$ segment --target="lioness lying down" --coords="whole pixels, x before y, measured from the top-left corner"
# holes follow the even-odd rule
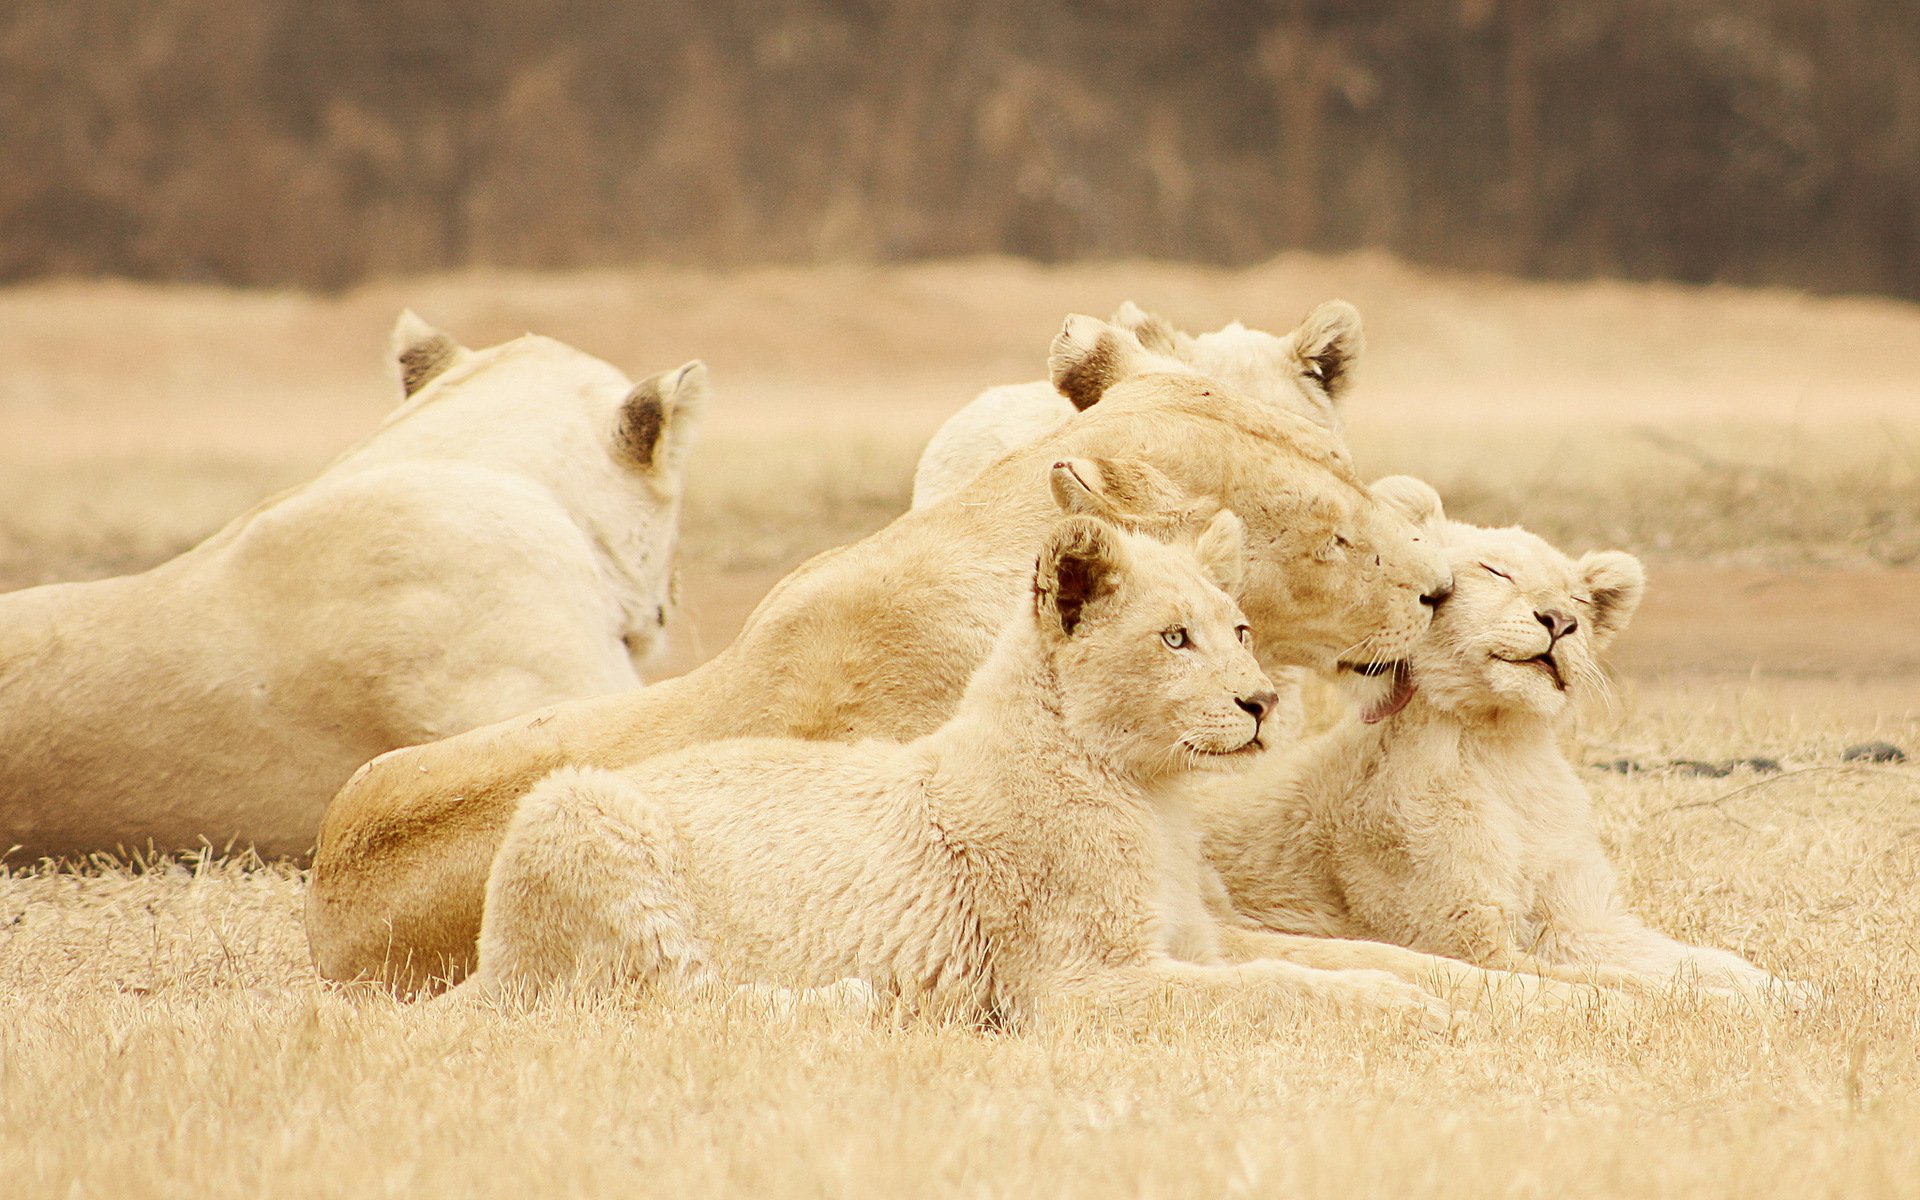
[[[1520,968],[1600,982],[1664,983],[1689,976],[1711,991],[1765,990],[1782,982],[1732,952],[1686,945],[1648,928],[1627,910],[1592,820],[1587,793],[1559,748],[1557,734],[1572,697],[1604,685],[1598,657],[1626,626],[1642,596],[1644,576],[1639,562],[1623,552],[1594,552],[1575,562],[1526,531],[1442,523],[1433,515],[1451,555],[1456,585],[1405,667],[1411,689],[1382,678],[1351,677],[1361,708],[1341,726],[1214,789],[1202,804],[1206,851],[1225,880],[1234,908],[1249,922],[1276,931],[1384,941],[1489,967]]]
[[[1444,1027],[1447,1009],[1434,997],[1384,974],[1321,971],[1284,962],[1182,961],[1182,923],[1211,920],[1185,884],[1193,878],[1192,847],[1178,837],[1187,775],[1254,754],[1273,693],[1248,647],[1252,631],[1229,595],[1242,566],[1241,522],[1221,511],[1190,548],[1170,546],[1085,515],[1063,518],[1045,539],[1025,597],[945,724],[908,744],[751,738],[699,746],[621,770],[562,768],[534,787],[511,820],[488,878],[477,971],[456,992],[523,996],[545,987],[640,977],[674,990],[717,982],[815,988],[854,978],[918,1008],[1020,1021],[1054,997],[1078,995],[1125,1006],[1177,986],[1301,998],[1342,1008],[1405,1009]]]
[[[1053,464],[1065,460],[1142,460],[1185,493],[1234,508],[1247,523],[1249,560],[1242,600],[1262,663],[1332,666],[1343,650],[1364,643],[1370,655],[1389,660],[1408,651],[1429,622],[1429,605],[1447,585],[1446,567],[1397,508],[1380,502],[1360,483],[1336,437],[1302,417],[1241,396],[1179,363],[1147,352],[1131,334],[1090,318],[1074,317],[1055,341],[1051,365],[1055,378],[1104,397],[1048,438],[1001,461],[947,502],[907,514],[863,541],[819,555],[772,588],[731,646],[690,674],[629,694],[573,703],[379,758],[346,785],[323,819],[306,916],[315,963],[328,978],[382,978],[406,991],[467,973],[474,958],[486,878],[508,820],[533,786],[559,766],[626,767],[662,753],[724,738],[780,736],[822,741],[909,740],[933,731],[950,716],[967,679],[991,649],[1008,608],[1030,585],[1033,550],[1059,513],[1049,484]]]
[[[533,336],[472,352],[407,313],[393,334],[406,402],[371,436],[310,482],[266,501],[190,551],[142,575],[29,589],[0,597],[0,849],[18,845],[25,858],[125,848],[250,844],[267,856],[307,852],[326,801],[358,765],[387,749],[444,736],[551,702],[637,686],[636,664],[659,640],[671,584],[684,458],[708,382],[697,361],[635,385],[611,366],[556,342]]]

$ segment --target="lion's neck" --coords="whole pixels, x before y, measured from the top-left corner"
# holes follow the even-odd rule
[[[946,771],[967,774],[973,790],[1020,798],[1022,805],[1053,803],[1133,806],[1151,804],[1151,783],[1134,777],[1111,752],[1089,745],[1071,730],[1064,716],[1060,683],[1035,631],[1021,620],[1000,635],[988,657],[974,673],[950,721],[924,739]]]

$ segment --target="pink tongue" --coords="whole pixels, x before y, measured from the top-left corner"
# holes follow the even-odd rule
[[[1391,689],[1386,695],[1365,709],[1362,714],[1363,722],[1370,724],[1377,723],[1400,712],[1410,700],[1415,690],[1409,671],[1405,663],[1399,663],[1394,669],[1391,679]]]

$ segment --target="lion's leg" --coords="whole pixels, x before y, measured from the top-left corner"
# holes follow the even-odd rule
[[[507,829],[488,878],[479,943],[479,966],[456,994],[526,999],[552,987],[592,986],[630,978],[646,978],[674,990],[705,986],[713,979],[704,948],[693,932],[690,905],[675,884],[681,847],[666,814],[640,788],[616,773],[595,769],[564,768],[549,775],[524,798]]]
[[[1112,1010],[1132,1020],[1151,1020],[1162,1001],[1177,993],[1196,993],[1221,1001],[1252,1000],[1264,1007],[1292,1005],[1347,1017],[1374,1018],[1383,1015],[1411,1016],[1429,1030],[1445,1030],[1451,1022],[1450,1008],[1441,998],[1383,972],[1364,970],[1326,970],[1272,959],[1233,964],[1199,964],[1161,956],[1139,965],[1091,972],[1068,981],[1036,1007],[1042,1017],[1056,1017],[1085,1005],[1097,1011]]]
[[[1310,936],[1228,926],[1222,933],[1222,951],[1235,962],[1271,958],[1326,970],[1378,970],[1433,992],[1458,1005],[1471,1005],[1501,996],[1524,1003],[1583,1004],[1594,999],[1594,990],[1574,985],[1590,981],[1551,971],[1551,978],[1516,963],[1516,969],[1490,969],[1452,958],[1411,950],[1394,944],[1356,939]]]

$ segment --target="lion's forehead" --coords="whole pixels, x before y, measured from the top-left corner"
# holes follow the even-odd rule
[[[1472,568],[1487,566],[1506,573],[1525,590],[1573,593],[1578,588],[1578,570],[1572,559],[1537,535],[1517,527],[1489,529],[1454,523],[1447,530],[1446,545],[1456,573],[1461,574]]]

